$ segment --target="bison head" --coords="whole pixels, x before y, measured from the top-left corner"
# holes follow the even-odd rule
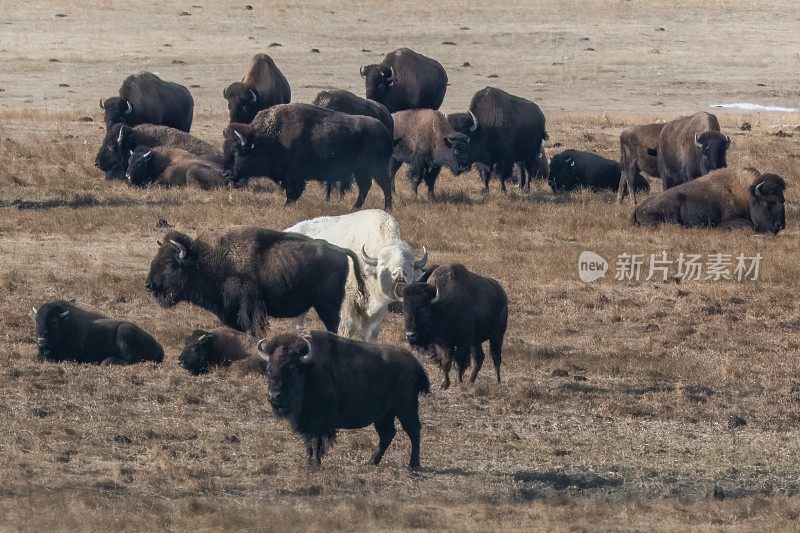
[[[131,146],[132,140],[132,130],[129,126],[121,124],[113,124],[107,131],[99,151],[95,160],[95,166],[106,173],[107,179],[123,179],[125,173],[127,168],[130,151],[135,147]]]
[[[380,64],[375,64],[361,67],[360,73],[365,82],[366,98],[380,103],[384,103],[387,95],[391,89],[396,84],[397,80],[393,67]]]
[[[125,176],[127,180],[131,185],[142,186],[146,185],[152,182],[154,177],[150,165],[152,161],[153,153],[151,147],[138,146],[135,150],[129,152],[130,155]]]
[[[310,339],[293,333],[282,333],[269,340],[263,338],[257,345],[259,355],[267,362],[266,369],[268,385],[268,397],[270,405],[278,416],[287,417],[293,412],[298,412],[302,403],[305,380],[304,374],[313,363],[312,347]]]
[[[468,170],[471,165],[469,146],[470,139],[467,135],[455,132],[443,139],[444,145],[446,148],[446,155],[442,161],[453,173],[457,175]]]
[[[192,275],[197,271],[196,259],[197,255],[193,248],[193,240],[188,236],[176,231],[169,231],[163,241],[158,241],[159,249],[152,262],[145,286],[153,295],[162,306],[167,308],[175,305],[181,301],[188,300],[191,293],[190,283]]]
[[[730,138],[717,131],[707,131],[700,134],[695,134],[694,142],[701,154],[700,163],[701,175],[705,175],[713,170],[727,167],[726,153],[730,143]]]
[[[468,111],[468,112],[448,114],[446,117],[452,128],[457,132],[467,135],[475,132],[479,126],[478,121],[472,111]]]
[[[179,357],[179,364],[191,374],[196,375],[202,374],[208,372],[212,364],[218,364],[217,355],[213,349],[214,334],[210,332],[202,330],[195,330],[187,337],[184,348]]]
[[[228,102],[230,122],[249,124],[260,110],[258,106],[258,92],[241,82],[234,82],[224,90],[223,95]]]
[[[439,301],[439,290],[435,285],[421,282],[416,282],[405,286],[402,295],[406,339],[413,346],[426,348],[431,342],[431,336],[434,307]]]
[[[33,309],[33,315],[35,322],[38,352],[38,358],[41,360],[59,360],[58,352],[64,335],[66,326],[65,322],[70,313],[70,308],[63,302],[51,302],[43,305],[38,309]]]
[[[423,247],[422,257],[415,259],[413,252],[409,246],[401,241],[397,241],[381,248],[375,257],[369,255],[365,246],[362,246],[361,259],[368,268],[374,269],[374,274],[380,284],[383,295],[390,301],[395,301],[399,299],[398,292],[403,286],[418,280],[422,275],[422,269],[426,265],[428,258],[427,250]],[[369,270],[365,269],[369,275],[374,275]]]
[[[267,163],[265,151],[260,138],[256,133],[253,127],[248,124],[231,123],[223,132],[224,138],[223,148],[224,152],[224,175],[233,185],[238,186],[245,184],[250,177],[257,175],[260,168]]]
[[[756,231],[776,234],[785,228],[784,191],[787,186],[784,179],[774,174],[763,174],[754,181],[750,188],[750,215],[751,221]]]
[[[111,97],[104,101],[100,100],[100,106],[104,111],[105,115],[104,115],[107,128],[114,124],[120,123],[125,124],[130,124],[130,116],[133,110],[133,106],[128,100],[118,97]]]

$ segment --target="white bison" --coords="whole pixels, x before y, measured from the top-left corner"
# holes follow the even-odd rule
[[[336,246],[354,251],[360,256],[367,294],[365,298],[359,297],[354,276],[350,275],[342,308],[338,334],[352,338],[360,333],[366,342],[376,342],[390,303],[399,300],[396,294],[397,286],[419,280],[428,258],[427,250],[423,247],[422,258],[416,259],[412,248],[401,239],[399,224],[395,218],[383,210],[371,209],[340,216],[320,217],[298,223],[284,231],[299,233],[315,239],[323,239]],[[302,326],[304,319],[304,314],[295,320],[296,326]]]

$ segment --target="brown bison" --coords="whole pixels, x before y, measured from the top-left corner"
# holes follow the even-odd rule
[[[448,168],[456,175],[468,169],[470,165],[469,154],[469,137],[454,130],[445,117],[438,111],[427,109],[413,109],[393,113],[394,125],[394,145],[391,174],[393,179],[402,162],[409,165],[409,173],[415,195],[421,182],[426,182],[429,200],[435,200],[434,191],[435,182],[443,166]]]
[[[38,350],[38,358],[43,361],[69,361],[107,365],[112,364],[130,364],[147,361],[159,363],[163,360],[164,352],[160,344],[151,336],[132,322],[110,319],[100,314],[82,309],[70,302],[59,300],[46,303],[33,311],[35,321]]]
[[[756,231],[776,234],[785,227],[784,194],[786,184],[784,179],[774,174],[761,174],[753,168],[737,170],[725,168],[716,170],[698,179],[679,185],[652,197],[637,206],[630,216],[631,224],[654,227],[667,222],[677,223],[687,227],[711,227],[749,223]]]
[[[120,124],[114,124],[107,132],[95,160],[95,166],[106,173],[106,179],[125,179],[131,152],[140,146],[150,147],[159,146],[168,146],[185,150],[214,164],[222,165],[222,155],[211,145],[187,133],[170,127],[145,124],[132,127]]]
[[[228,102],[230,122],[243,123],[250,123],[259,111],[275,105],[289,103],[291,99],[291,92],[289,84],[283,74],[270,56],[261,53],[253,56],[248,72],[241,82],[235,82],[231,84],[224,90],[223,95]]]
[[[430,385],[425,369],[408,351],[392,346],[359,342],[324,332],[314,331],[307,335],[288,333],[278,335],[270,340],[264,339],[258,343],[259,354],[267,361],[268,399],[276,415],[287,419],[293,429],[304,437],[309,464],[319,465],[329,445],[333,443],[338,429],[357,429],[373,424],[379,436],[379,443],[371,459],[372,464],[378,465],[396,433],[395,422],[396,417],[411,440],[410,468],[418,468],[420,464],[420,440],[421,424],[418,411],[418,397],[420,393],[429,393]]]
[[[282,318],[297,317],[314,308],[328,331],[337,331],[347,278],[352,267],[360,294],[365,294],[364,281],[358,257],[354,252],[297,234],[252,227],[233,230],[221,236],[216,243],[210,243],[173,230],[167,233],[152,263],[145,286],[163,307],[171,307],[182,301],[188,301],[215,314],[224,325],[237,330],[257,335],[264,329],[268,317]]]
[[[118,123],[133,126],[141,124],[151,124],[171,127],[189,133],[192,122],[194,102],[189,90],[182,85],[162,80],[155,73],[143,72],[125,79],[119,91],[119,96],[100,101],[100,107],[105,111],[105,121],[107,129]]]
[[[676,119],[666,124],[660,134],[657,152],[658,172],[665,190],[704,175],[713,170],[727,166],[726,155],[731,139],[721,133],[717,116],[704,112],[699,112],[694,115]]]
[[[392,113],[406,109],[427,108],[437,110],[442,104],[447,88],[448,78],[445,70],[439,62],[406,48],[401,48],[387,54],[381,63],[361,67],[360,72],[365,81],[366,97],[382,104]]]
[[[456,363],[458,381],[462,383],[464,374],[469,365],[471,352],[473,365],[470,381],[474,382],[485,358],[482,343],[488,340],[497,379],[499,383],[502,345],[507,325],[508,305],[506,293],[497,281],[470,272],[460,263],[437,268],[425,282],[415,282],[406,286],[402,292],[406,339],[413,346],[424,348],[439,348],[438,359],[443,372],[442,389],[450,386],[449,374],[452,363]]]
[[[617,195],[618,202],[622,202],[626,193],[630,192],[633,203],[637,203],[636,194],[637,188],[636,184],[647,181],[641,174],[641,171],[653,177],[659,177],[657,152],[661,132],[665,125],[664,122],[633,127],[625,130],[620,134],[620,148],[621,154],[620,159],[621,175]]]
[[[140,146],[131,152],[125,178],[133,186],[144,186],[155,184],[167,187],[181,187],[189,185],[195,185],[203,189],[209,189],[219,187],[225,184],[221,167],[182,149],[165,146],[148,147]]]
[[[219,331],[213,332],[200,329],[192,332],[186,339],[184,348],[179,357],[179,365],[193,375],[204,374],[217,367],[233,367],[235,371],[241,375],[252,372],[266,373],[266,364],[261,358],[247,352],[243,347],[237,336],[231,333]]]

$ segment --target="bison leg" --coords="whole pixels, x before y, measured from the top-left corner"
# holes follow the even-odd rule
[[[441,365],[443,376],[443,380],[441,384],[441,388],[447,390],[450,386],[450,378],[449,376],[453,361],[453,348],[447,348],[442,351]]]
[[[500,366],[502,358],[501,351],[502,353],[502,345],[505,328],[504,326],[501,333],[495,336],[490,339],[490,353],[493,361],[496,377],[496,381],[500,384]]]
[[[408,412],[398,416],[400,422],[403,429],[407,434],[411,442],[411,452],[409,464],[409,468],[416,469],[420,467],[420,443],[421,423],[419,418],[417,397],[415,395],[413,408],[410,408]]]
[[[368,176],[365,177],[361,172],[357,172],[355,177],[358,190],[358,193],[356,201],[353,207],[353,210],[357,210],[362,207],[370,189],[372,181],[370,177]]]
[[[328,202],[330,201],[331,194],[333,186],[333,183],[328,181],[329,182],[325,182],[324,186],[325,190],[325,201]]]
[[[441,170],[441,165],[432,165],[426,169],[423,175],[428,191],[428,197],[429,201],[434,202],[435,200],[435,194],[434,189],[436,180]]]
[[[424,176],[424,167],[418,164],[411,164],[409,167],[408,173],[411,183],[413,192],[416,198],[418,194],[418,189],[423,180]]]
[[[491,168],[484,164],[476,164],[479,171],[481,178],[484,185],[484,190],[487,191],[489,190],[489,182],[491,178]]]
[[[389,210],[392,208],[392,197],[394,190],[394,180],[388,169],[383,166],[376,166],[372,173],[376,176],[375,181],[383,193],[384,199],[384,209]]]
[[[390,161],[389,170],[389,175],[391,183],[392,191],[393,193],[396,192],[396,174],[401,166],[403,162],[392,158]]]
[[[301,178],[291,177],[284,181],[285,186],[286,202],[287,205],[294,203],[300,198],[305,188],[305,181]]]
[[[378,465],[393,439],[396,433],[396,429],[394,423],[394,415],[386,417],[375,422],[374,425],[379,437],[379,443],[377,448],[371,458],[371,463],[374,465]]]
[[[323,452],[323,447],[324,445],[322,436],[314,436],[306,438],[308,464],[312,467],[319,467],[321,463],[321,456]]]
[[[485,355],[481,343],[476,343],[472,349],[472,371],[469,380],[472,383],[474,383],[477,377],[478,373],[482,366],[485,358]]]

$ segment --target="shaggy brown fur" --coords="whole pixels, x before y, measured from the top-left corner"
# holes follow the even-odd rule
[[[126,174],[126,178],[131,185],[144,186],[153,183],[167,187],[181,187],[189,185],[195,185],[203,189],[209,189],[223,186],[225,181],[222,175],[221,165],[215,165],[185,150],[167,146],[149,147],[139,146],[130,156]]]
[[[713,170],[727,166],[726,153],[731,140],[720,132],[719,121],[715,115],[704,112],[699,112],[691,116],[681,117],[666,124],[660,133],[657,157],[658,163],[658,172],[665,190],[704,175]]]
[[[266,54],[261,53],[253,56],[248,72],[241,82],[235,82],[231,84],[224,90],[223,95],[228,101],[229,116],[231,122],[250,123],[259,111],[278,104],[289,103],[291,99],[291,90],[288,82],[271,57]]]
[[[617,196],[618,201],[622,202],[626,193],[630,192],[634,204],[636,204],[635,184],[644,178],[640,175],[642,171],[653,177],[659,177],[657,152],[661,130],[666,126],[663,122],[645,125],[637,126],[624,130],[620,136],[620,155],[621,176]]]

